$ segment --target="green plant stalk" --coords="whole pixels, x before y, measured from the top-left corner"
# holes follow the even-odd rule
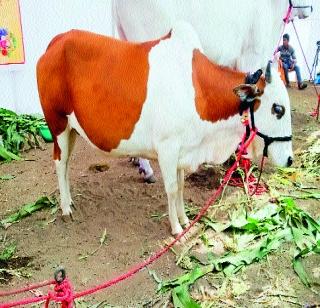
[[[5,218],[0,221],[0,225],[5,228],[6,228],[12,224],[15,223],[19,222],[19,221],[37,211],[41,210],[45,208],[50,208],[56,205],[55,201],[51,200],[47,197],[42,197],[35,202],[36,203],[31,203],[23,205],[21,209]]]

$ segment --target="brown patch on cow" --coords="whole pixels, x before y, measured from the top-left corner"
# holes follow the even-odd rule
[[[46,52],[40,59],[37,66],[37,74],[38,86],[41,103],[47,123],[55,139],[54,154],[55,159],[60,159],[60,150],[55,138],[64,131],[68,122],[67,116],[74,112],[78,121],[90,140],[99,148],[105,151],[116,149],[122,139],[129,139],[140,116],[143,104],[146,98],[149,69],[148,56],[150,49],[159,43],[161,39],[166,39],[171,36],[171,32],[162,38],[154,41],[139,43],[132,43],[120,41],[112,38],[83,31],[73,30],[64,34],[60,34],[52,40]]]
[[[57,140],[56,136],[54,136],[54,140],[53,155],[53,159],[56,160],[60,160],[61,158],[61,150],[57,142]]]
[[[245,73],[235,71],[229,68],[218,65],[212,62],[203,54],[199,50],[195,50],[193,54],[193,72],[192,77],[195,90],[195,99],[196,109],[201,119],[213,122],[228,118],[239,113],[239,107],[240,101],[238,97],[233,93],[233,89],[239,85],[244,83],[245,77]],[[262,94],[266,84],[264,80],[261,77],[257,84]],[[257,109],[259,107],[259,103],[255,104]]]
[[[266,87],[266,82],[264,77],[262,76],[261,76],[256,85],[257,85],[259,93],[258,92],[258,96],[262,96],[264,92],[264,88]],[[261,104],[261,100],[259,99],[258,98],[255,102],[254,107],[254,112],[259,108]]]

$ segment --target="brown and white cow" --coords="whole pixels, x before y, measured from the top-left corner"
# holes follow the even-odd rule
[[[108,37],[87,32],[74,30],[60,35],[53,39],[44,55],[40,59],[37,66],[38,87],[42,106],[47,122],[54,137],[54,158],[57,170],[63,215],[70,215],[72,202],[67,171],[69,159],[77,132],[93,146],[112,156],[140,156],[153,159],[158,159],[164,182],[169,204],[169,218],[173,234],[178,234],[188,222],[183,203],[184,170],[196,170],[201,163],[208,161],[222,164],[235,150],[244,131],[239,114],[240,97],[256,98],[257,102],[255,114],[256,124],[262,133],[272,136],[283,136],[291,134],[290,104],[287,92],[279,76],[273,71],[272,82],[267,84],[262,77],[257,85],[243,85],[246,74],[213,63],[204,55],[197,35],[191,26],[185,23],[178,23],[169,35],[160,40],[138,43],[124,42]],[[286,166],[292,158],[292,142],[275,142],[269,146],[269,156],[277,165]],[[259,138],[254,143],[251,149],[252,157],[259,157],[263,149],[263,141]]]

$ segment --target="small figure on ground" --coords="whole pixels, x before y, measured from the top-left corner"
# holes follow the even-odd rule
[[[145,183],[151,184],[156,182],[156,178],[155,178],[153,170],[148,159],[138,158],[134,157],[136,158],[131,158],[130,160],[133,164],[135,166],[139,167],[139,173],[142,174],[143,174],[144,180]]]
[[[288,35],[287,33],[283,35],[283,45],[279,46],[278,48],[278,52],[280,52],[280,59],[282,62],[282,66],[284,70],[285,77],[286,83],[286,87],[290,88],[289,73],[290,72],[294,70],[296,74],[297,79],[298,87],[301,91],[307,87],[307,84],[303,82],[302,81],[300,70],[299,66],[297,65],[297,61],[294,49],[293,48],[289,43],[289,38],[290,40],[289,33]]]

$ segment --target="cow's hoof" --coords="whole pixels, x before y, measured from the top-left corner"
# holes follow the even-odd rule
[[[135,166],[138,167],[140,165],[139,160],[139,158],[130,158],[129,161],[130,162]]]
[[[77,208],[74,203],[75,202],[71,202],[71,205],[70,206],[75,210],[77,210]],[[72,216],[72,213],[71,214]]]
[[[144,182],[150,184],[157,182],[156,181],[156,179],[154,175],[152,175],[146,178],[144,178]]]
[[[188,227],[190,224],[190,222],[187,216],[183,217],[179,219],[180,223],[183,227],[184,229]]]
[[[73,215],[72,212],[67,213],[69,214],[63,214],[62,216],[62,220],[66,223],[71,222],[69,221],[74,221]]]
[[[183,233],[183,230],[181,226],[179,225],[174,228],[172,228],[172,235],[176,238],[182,231]]]

